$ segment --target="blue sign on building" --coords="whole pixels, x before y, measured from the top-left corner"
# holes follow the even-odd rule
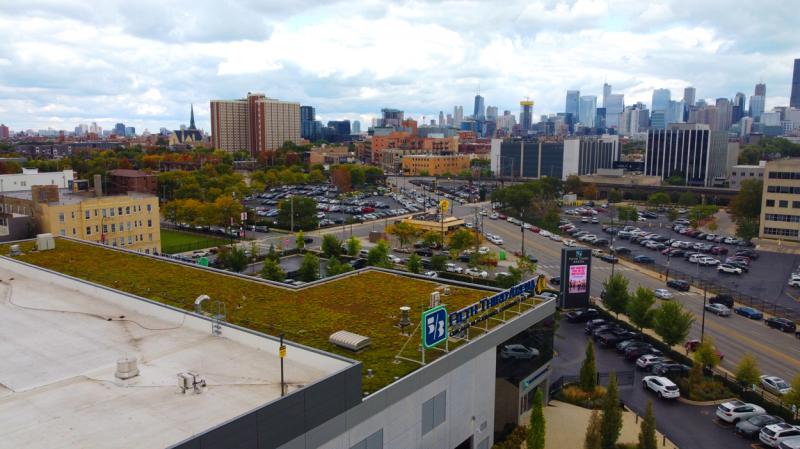
[[[422,313],[422,331],[423,347],[428,348],[433,347],[445,341],[448,336],[448,316],[444,306],[439,306],[434,308],[427,310]]]

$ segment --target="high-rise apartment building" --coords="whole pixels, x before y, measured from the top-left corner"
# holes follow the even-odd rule
[[[257,93],[248,93],[247,98],[235,100],[212,100],[210,104],[211,113],[212,143],[215,148],[227,151],[247,150],[254,156],[262,152],[279,148],[288,140],[298,144],[301,139],[301,119],[299,103],[281,101],[265,97],[265,95]]]
[[[683,101],[687,107],[691,107],[695,105],[696,92],[696,88],[690,86],[685,88],[684,91]]]
[[[478,94],[474,99],[474,106],[473,119],[477,120],[481,120],[485,118],[485,108],[484,97]]]
[[[759,234],[759,238],[800,241],[799,231],[800,227],[800,158],[787,158],[767,162],[764,170],[762,203]]]
[[[10,137],[10,132],[9,128],[5,125],[4,124],[0,124],[0,140],[8,140]]]
[[[580,96],[579,101],[578,114],[579,122],[583,125],[590,128],[595,127],[596,112],[597,106],[597,100],[596,96],[591,95],[587,96]]]
[[[762,96],[762,97],[766,97],[766,84],[762,83],[759,83],[755,85],[755,87],[754,94]]]
[[[731,123],[738,123],[745,114],[746,98],[745,93],[737,92],[734,98],[732,108],[732,114]]]
[[[532,109],[535,102],[528,100],[520,101],[520,124],[522,128],[523,132],[527,133],[528,131],[532,129]]]
[[[790,108],[800,109],[800,59],[795,59],[794,62],[792,82],[791,92],[790,97]]]
[[[681,176],[688,185],[708,186],[711,182],[709,175],[709,165],[711,145],[711,132],[708,125],[702,124],[672,124],[666,129],[651,129],[648,133],[645,154],[645,167],[644,174],[650,176],[658,176],[664,179],[674,176]]]
[[[301,137],[312,141],[316,140],[315,131],[314,121],[316,120],[315,115],[315,108],[311,106],[300,106],[301,132]]]

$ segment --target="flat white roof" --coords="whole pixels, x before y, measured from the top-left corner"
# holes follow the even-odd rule
[[[3,259],[0,261],[0,377],[0,448],[159,448],[174,444],[280,397],[280,372],[276,341],[225,326],[220,337],[211,334],[211,324],[203,319]],[[290,392],[349,366],[347,361],[290,345],[285,363],[286,378]],[[202,394],[181,394],[176,375],[187,371],[198,373],[209,385]],[[137,358],[140,375],[126,381],[115,378],[116,361],[124,356]]]

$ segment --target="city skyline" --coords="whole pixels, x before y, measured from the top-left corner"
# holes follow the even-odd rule
[[[0,49],[0,120],[14,131],[49,128],[70,130],[79,124],[96,122],[106,130],[119,123],[156,133],[160,127],[175,129],[188,122],[188,106],[194,102],[197,127],[210,131],[209,100],[242,97],[248,91],[316,107],[318,120],[360,120],[365,127],[386,107],[401,109],[409,116],[428,122],[457,105],[471,110],[478,88],[487,105],[519,115],[519,101],[528,98],[534,101],[533,116],[563,112],[566,90],[576,90],[601,99],[605,82],[630,105],[640,101],[650,105],[654,89],[669,88],[673,99],[682,99],[684,87],[695,86],[698,99],[733,98],[737,91],[751,94],[756,83],[768,84],[764,110],[789,103],[793,64],[800,38],[774,24],[791,16],[790,6],[777,2],[770,6],[742,4],[733,15],[717,1],[699,5],[678,1],[655,5],[581,0],[574,3],[532,2],[482,5],[460,12],[457,4],[445,2],[432,9],[419,2],[402,7],[341,3],[252,6],[239,2],[223,9],[211,3],[190,8],[189,2],[143,4],[159,21],[140,18],[121,3],[90,7],[71,2],[13,2],[0,15],[7,36]],[[749,7],[768,17],[758,23],[745,22]],[[236,20],[237,27],[223,26]]]

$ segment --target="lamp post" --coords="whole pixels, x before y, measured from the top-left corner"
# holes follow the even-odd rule
[[[615,237],[613,234],[612,236],[610,249],[612,258],[615,257],[615,250],[614,245],[615,241]],[[613,277],[615,272],[615,268],[616,262],[613,262],[611,265],[612,271],[611,276]]]
[[[522,258],[526,258],[524,243],[525,245],[525,238],[524,225],[520,226],[521,234],[521,256]],[[525,208],[521,209],[521,217],[524,221],[524,209]]]

